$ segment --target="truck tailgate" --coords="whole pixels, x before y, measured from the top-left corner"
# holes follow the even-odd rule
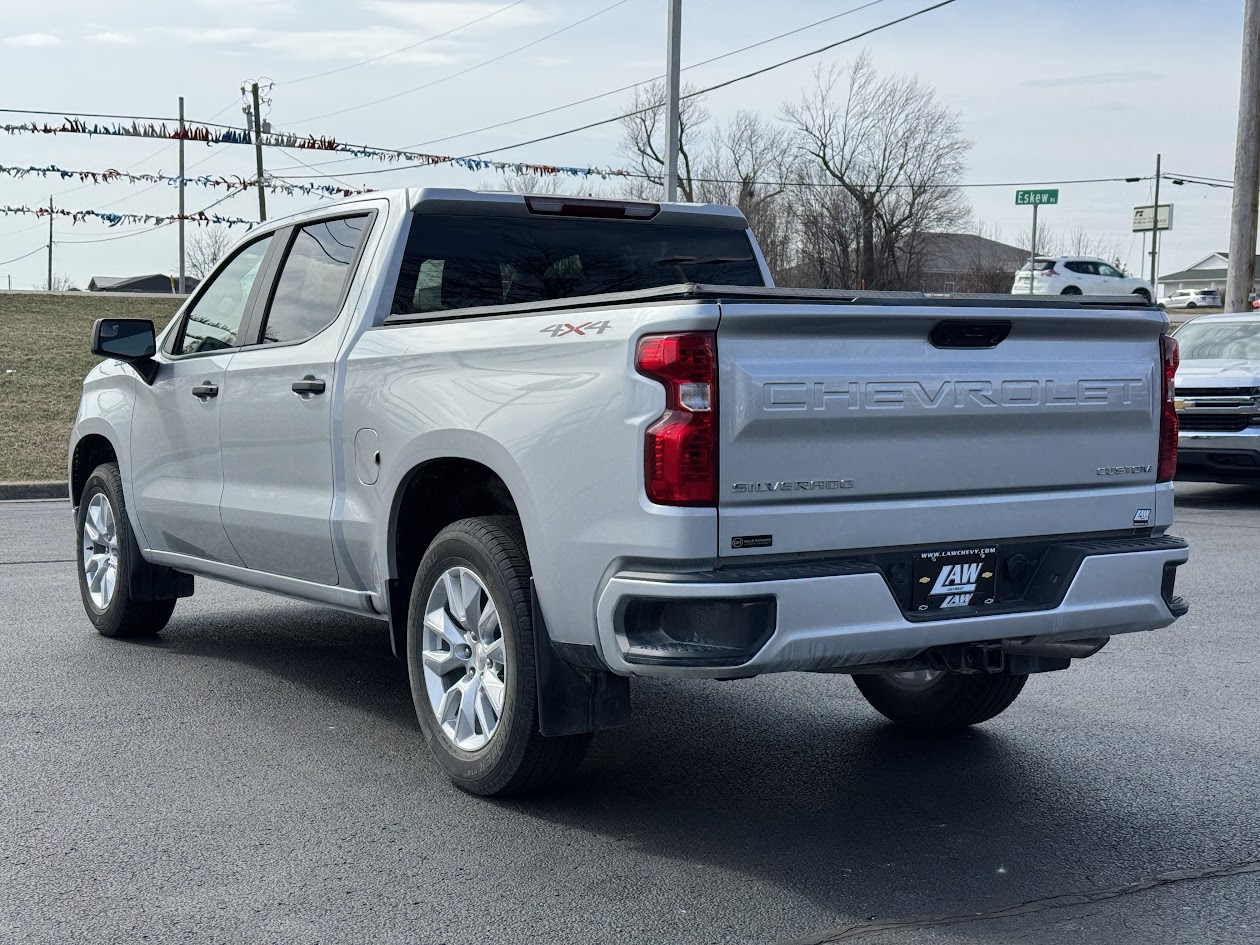
[[[1154,310],[856,305],[724,302],[717,336],[720,434],[719,550],[724,555],[777,554],[928,545],[976,539],[1100,533],[1156,523],[1156,479],[1162,370],[1159,344],[1164,315]]]

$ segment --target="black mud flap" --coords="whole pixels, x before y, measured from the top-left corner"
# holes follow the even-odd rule
[[[551,640],[538,604],[536,591],[531,580],[531,603],[535,645],[537,695],[540,733],[549,737],[600,731],[622,726],[630,721],[629,678],[616,675],[606,670],[580,667],[560,656]]]

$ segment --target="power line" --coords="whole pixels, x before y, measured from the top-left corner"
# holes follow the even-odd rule
[[[463,132],[406,146],[406,150],[462,138],[551,114],[573,107],[625,92],[662,79],[663,74],[644,80],[541,111]],[[763,40],[721,54],[684,67],[681,71],[690,71],[757,48],[817,27],[876,5],[887,0],[870,0],[866,3]]]
[[[456,78],[525,50],[570,30],[631,1],[629,0],[616,0],[616,2],[553,32],[487,60],[482,61],[457,72],[444,76],[421,85],[386,96],[382,98],[326,113],[296,120],[288,125],[323,119],[351,112],[381,104],[428,88],[451,79]]]
[[[0,266],[9,264],[29,257],[37,253],[47,251],[47,244],[42,244],[29,252],[20,256],[0,262]]]
[[[787,65],[806,59],[881,31],[949,5],[958,0],[941,0],[934,4],[893,20],[889,21],[843,39],[770,65],[687,94],[683,98],[688,99],[700,96],[764,74]],[[555,139],[617,122],[652,111],[653,107],[649,106],[628,113],[589,123],[570,129],[497,148],[480,151],[462,157],[470,158],[483,156]]]
[[[446,31],[407,46],[367,59],[337,68],[276,84],[278,86],[288,86],[346,71],[391,57],[448,36],[501,14],[525,2],[525,0],[515,0],[505,6]]]

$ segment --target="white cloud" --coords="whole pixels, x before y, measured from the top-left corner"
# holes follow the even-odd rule
[[[5,45],[29,47],[46,47],[60,45],[61,41],[59,37],[53,34],[36,32],[7,37],[2,41]]]
[[[136,38],[131,35],[105,30],[101,32],[88,35],[85,37],[88,42],[103,45],[131,45],[137,42]]]

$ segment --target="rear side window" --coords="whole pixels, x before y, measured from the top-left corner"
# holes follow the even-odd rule
[[[413,220],[392,308],[394,314],[424,313],[473,307],[546,301],[588,295],[656,288],[682,283],[702,283],[738,286],[764,286],[764,280],[745,231],[583,218],[416,215]]]
[[[1075,273],[1082,274],[1097,274],[1097,269],[1096,264],[1082,261],[1070,261],[1065,263],[1065,268]]]
[[[355,257],[366,233],[368,216],[356,216],[308,224],[297,229],[292,239],[269,306],[263,330],[262,343],[291,343],[306,340],[326,328],[337,316]]]
[[[1053,268],[1055,261],[1054,259],[1037,258],[1034,262],[1033,268],[1037,271],[1045,271]],[[1021,266],[1019,271],[1027,272],[1030,268],[1029,262],[1026,262]]]

